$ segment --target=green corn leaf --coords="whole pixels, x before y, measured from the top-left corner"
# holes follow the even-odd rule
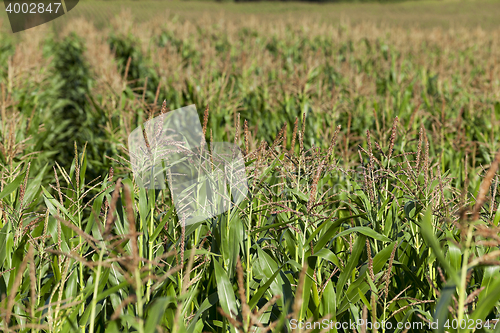
[[[209,297],[205,299],[198,309],[195,316],[192,320],[187,330],[189,332],[193,332],[195,327],[198,320],[203,314],[203,313],[209,309],[217,303],[219,299],[217,293],[212,293]]]
[[[366,298],[363,291],[360,291],[362,290],[358,288],[358,294],[363,303],[364,304],[365,304],[368,309],[368,311],[369,311],[373,310],[371,309],[371,305],[369,301]]]
[[[448,249],[447,258],[449,261],[452,267],[457,271],[459,271],[461,266],[461,262],[462,254],[460,248],[457,247],[454,243],[449,241],[448,244]]]
[[[327,260],[333,263],[341,270],[342,270],[342,266],[341,266],[339,261],[336,255],[328,249],[324,248],[322,249],[313,255],[309,256],[312,257],[317,257],[322,259]]]
[[[499,226],[498,225],[500,221],[500,205],[498,205],[493,221],[493,223],[495,226]],[[500,326],[499,324],[498,326]]]
[[[4,198],[14,191],[19,188],[19,186],[25,177],[25,172],[22,172],[24,173],[19,174],[12,182],[5,186],[2,192],[0,192],[0,200]]]
[[[362,289],[361,290],[363,294],[367,292],[370,288],[368,284],[364,282],[368,267],[365,263],[360,270],[358,278],[352,283],[349,286],[346,293],[339,299],[343,300],[337,310],[339,314],[344,312],[349,309],[349,304],[359,301],[359,296],[358,289]],[[387,263],[392,252],[394,246],[394,242],[393,242],[377,253],[373,259],[373,268],[374,274],[378,274]]]
[[[378,240],[386,242],[391,242],[391,239],[383,235],[378,233],[372,229],[367,227],[354,227],[343,231],[339,233],[332,238],[332,241],[337,238],[340,237],[347,235],[354,232],[358,232],[364,235],[372,238]]]
[[[481,287],[485,288],[479,293],[477,301],[479,302],[489,294],[492,292],[494,292],[490,287],[498,274],[499,270],[499,266],[489,266],[484,268],[483,278],[481,282]]]
[[[366,237],[363,233],[357,238],[353,247],[352,253],[350,255],[346,265],[344,269],[341,273],[339,277],[338,281],[336,285],[338,299],[342,295],[344,295],[343,288],[350,276],[351,276],[352,272],[358,264],[359,258],[365,248]]]
[[[298,320],[302,320],[311,316],[307,312],[310,306],[310,299],[312,295],[314,302],[315,294],[317,294],[317,290],[313,290],[313,284],[315,283],[312,278],[312,274],[314,274],[313,269],[310,267],[307,268],[307,273],[304,278],[304,282],[301,308]]]
[[[236,301],[233,289],[228,277],[226,273],[222,267],[217,260],[213,260],[217,285],[217,291],[219,298],[220,303],[222,308],[226,314],[228,314],[232,317],[238,313],[236,305]]]
[[[333,287],[333,283],[330,279],[326,285],[322,295],[321,294],[321,299],[323,307],[323,311],[322,315],[325,316],[329,314],[333,320],[336,318],[336,308],[337,308],[335,291]]]
[[[164,227],[167,221],[171,218],[171,213],[172,215],[174,207],[173,205],[163,217],[161,221],[157,226],[152,236],[150,241],[153,242],[154,242],[159,235],[164,229]]]
[[[471,317],[475,320],[479,319],[484,320],[498,304],[500,300],[500,278],[497,274],[494,279],[489,283],[488,287],[489,291],[487,295],[478,302]]]
[[[284,155],[284,153],[281,153],[271,164],[270,166],[266,168],[260,176],[260,179],[265,179],[270,172],[275,169],[278,164],[279,163],[280,163]]]
[[[275,272],[279,270],[279,266],[278,265],[269,254],[264,251],[257,245],[258,256],[258,260],[263,273],[269,280],[275,273]],[[280,277],[278,277],[271,279],[273,280],[270,285],[270,290],[273,295],[282,295],[282,290],[281,285],[282,287],[283,282]],[[279,303],[283,302],[281,298],[278,302]]]
[[[457,285],[459,284],[458,277],[455,270],[453,268],[450,263],[446,258],[433,231],[432,219],[431,210],[427,209],[424,215],[421,225],[421,229],[422,235],[427,244],[431,247],[434,254],[440,263],[445,269],[447,271],[448,275]]]
[[[358,215],[350,216],[337,219],[320,238],[314,247],[314,252],[318,252],[326,244],[331,241],[333,236],[335,233],[337,228],[344,222],[352,218],[355,218],[365,216],[365,214],[360,214]],[[329,220],[327,220],[311,234],[311,236],[307,239],[306,244],[309,244],[314,238],[322,229],[326,225]]]
[[[250,300],[248,304],[251,310],[256,306],[258,302],[269,288],[274,281],[276,277],[279,273],[281,270],[283,266],[281,266],[273,273],[261,287],[259,287]]]
[[[146,189],[142,188],[139,191],[139,205],[138,203],[140,218],[144,221],[146,221],[150,212],[150,210],[148,206],[148,202],[147,193]]]
[[[12,253],[14,250],[14,234],[12,231],[11,223],[7,222],[3,227],[0,232],[0,261],[4,268],[8,269],[12,268]]]
[[[286,192],[292,193],[294,195],[299,199],[303,201],[307,202],[309,199],[306,194],[303,193],[294,188],[288,188],[290,189],[286,189]]]
[[[160,322],[164,314],[166,307],[170,304],[176,304],[175,298],[171,297],[160,297],[155,300],[152,306],[148,311],[145,324],[145,332],[156,332],[156,327]]]
[[[448,307],[451,303],[452,297],[455,293],[456,289],[456,285],[450,282],[441,290],[441,294],[435,310],[434,317],[434,322],[438,322],[438,328],[437,333],[444,333],[446,328],[445,329],[444,325],[448,317],[449,312]]]
[[[61,212],[64,213],[63,218],[69,218],[72,223],[73,221],[74,225],[78,225],[78,223],[74,215],[69,213],[64,206],[61,205],[59,201],[55,198],[42,186],[42,189],[45,195],[44,200],[50,212],[53,216],[58,216],[57,211],[54,207],[54,206],[60,209]]]
[[[45,175],[45,171],[47,168],[47,163],[38,173],[34,179],[28,181],[28,183],[24,198],[24,203],[29,203],[35,198],[36,194],[40,191],[40,187],[42,182],[43,176]]]
[[[274,228],[278,228],[283,227],[297,220],[298,219],[293,219],[293,220],[267,225],[263,227],[259,228],[256,229],[251,232],[250,235],[253,235],[260,232]]]

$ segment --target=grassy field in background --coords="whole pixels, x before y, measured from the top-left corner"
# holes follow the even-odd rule
[[[352,321],[388,322],[393,328],[376,332],[499,332],[500,300],[500,28],[491,20],[498,11],[498,2],[413,2],[393,4],[350,4],[320,5],[271,3],[245,4],[202,2],[119,2],[128,6],[123,12],[117,2],[83,2],[62,20],[17,34],[0,33],[0,329],[7,332],[233,332],[321,332],[296,327],[291,320],[328,321],[322,332],[344,332],[334,324]],[[127,147],[129,134],[148,120],[165,112],[195,103],[208,146],[216,142],[231,142],[242,148],[249,185],[249,196],[227,213],[185,227],[169,190],[147,190],[138,186],[131,169]],[[355,332],[375,332],[360,324]],[[413,323],[398,330],[397,323]]]
[[[346,20],[350,23],[372,23],[396,25],[404,27],[415,27],[430,28],[434,27],[451,28],[458,28],[462,27],[473,28],[480,27],[487,30],[498,28],[498,14],[500,10],[500,0],[454,1],[407,1],[395,3],[348,3],[326,4],[311,4],[296,2],[227,3],[222,3],[211,1],[153,1],[149,0],[139,1],[126,0],[122,1],[112,0],[106,1],[82,0],[76,8],[68,15],[57,20],[56,26],[65,25],[78,15],[92,21],[99,27],[105,26],[122,8],[130,8],[134,13],[134,18],[139,22],[147,21],[161,15],[165,20],[172,13],[195,21],[202,15],[216,16],[225,14],[247,20],[251,15],[258,15],[261,20],[273,20],[287,18],[292,21],[305,15],[321,22],[338,23],[342,20]],[[6,14],[3,10],[0,15],[0,19],[4,20],[4,29],[6,25]]]

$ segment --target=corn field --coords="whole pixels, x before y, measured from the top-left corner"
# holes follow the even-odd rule
[[[100,28],[82,17],[56,31],[42,25],[15,37],[0,33],[0,325],[4,332],[235,332],[499,332],[500,300],[500,30],[403,27],[363,23],[330,24],[307,17],[266,20],[255,16],[247,20],[205,15],[193,21],[175,15],[135,23],[133,12],[124,10]],[[192,104],[196,105],[207,143],[225,140],[242,148],[249,188],[248,197],[228,212],[186,227],[178,217],[169,188],[159,190],[139,188],[131,168],[127,140],[132,131],[157,115]],[[348,328],[336,325],[349,322],[366,323]],[[326,326],[305,323],[331,323]]]

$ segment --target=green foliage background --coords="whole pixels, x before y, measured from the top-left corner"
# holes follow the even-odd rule
[[[439,320],[438,332],[451,331],[469,332],[471,320],[479,332],[494,332],[500,310],[498,237],[500,217],[498,180],[500,111],[500,31],[382,27],[375,24],[321,24],[314,17],[242,20],[238,17],[205,15],[195,23],[176,15],[146,22],[134,21],[134,13],[125,11],[111,20],[103,31],[81,18],[56,33],[44,26],[16,37],[0,33],[0,266],[0,325],[5,331],[70,332],[207,332],[300,331],[289,324],[289,319],[342,322],[361,320],[423,323]],[[206,140],[236,142],[244,151],[250,190],[249,197],[229,212],[186,228],[178,220],[169,190],[148,191],[137,187],[127,159],[127,135],[149,118],[160,114],[163,100],[168,110],[195,103],[202,124],[207,123]],[[466,328],[453,328],[453,320],[468,322]],[[416,326],[406,332],[426,331]]]

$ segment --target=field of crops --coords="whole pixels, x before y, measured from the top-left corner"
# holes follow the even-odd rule
[[[346,332],[500,332],[500,224],[500,26],[475,26],[473,10],[462,26],[417,26],[417,18],[405,25],[360,21],[316,19],[317,5],[293,4],[312,7],[312,15],[235,14],[202,10],[194,21],[172,10],[162,16],[134,21],[134,10],[119,11],[96,27],[90,18],[64,19],[64,24],[40,26],[18,34],[0,33],[0,328],[5,332]],[[150,190],[139,187],[129,163],[129,134],[154,116],[195,103],[208,145],[223,141],[238,144],[244,156],[249,188],[248,197],[229,211],[192,225],[182,224],[169,189]],[[484,8],[498,6],[493,2],[484,2]],[[266,4],[267,8],[281,8],[282,4]],[[370,325],[344,325],[362,321]]]

